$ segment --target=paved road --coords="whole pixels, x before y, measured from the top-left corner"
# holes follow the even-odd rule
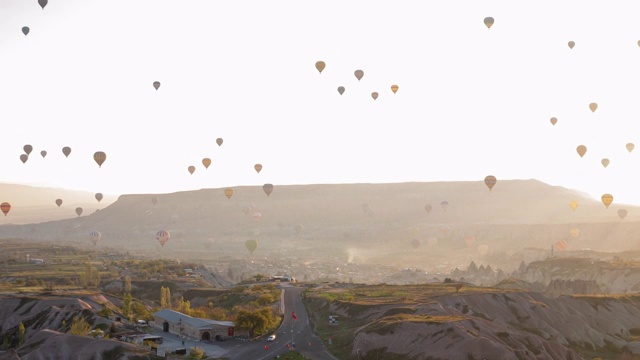
[[[306,309],[303,304],[301,294],[305,289],[293,286],[283,286],[284,290],[284,304],[285,308],[283,321],[276,333],[276,340],[272,342],[267,342],[265,337],[257,341],[246,343],[245,346],[234,348],[225,355],[231,360],[260,360],[273,359],[278,355],[282,355],[288,352],[287,344],[295,343],[295,349],[306,357],[315,360],[338,360],[327,352],[319,338],[312,330],[307,313]],[[296,312],[297,320],[293,319],[292,312]],[[263,347],[268,344],[268,351]]]

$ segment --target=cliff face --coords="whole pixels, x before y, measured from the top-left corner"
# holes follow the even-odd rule
[[[408,304],[362,305],[341,301],[327,302],[328,311],[344,319],[365,322],[356,330],[352,348],[367,356],[375,356],[376,352],[398,354],[400,358],[424,359],[582,359],[584,354],[599,354],[603,358],[614,359],[626,352],[637,358],[640,354],[640,344],[634,336],[640,332],[640,326],[637,320],[640,315],[640,297],[630,296],[607,297],[569,296],[550,298],[538,293],[505,291],[501,293],[462,294],[435,296],[430,303]]]

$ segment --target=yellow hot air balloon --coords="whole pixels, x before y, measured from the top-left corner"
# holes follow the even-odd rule
[[[550,120],[551,124],[554,125],[557,123],[557,118],[555,117],[551,117]]]
[[[188,166],[188,170],[190,174],[193,174],[195,171],[195,166]]]
[[[598,106],[598,104],[594,102],[595,103],[590,103],[589,105],[589,109],[593,112],[595,112],[597,110]]]
[[[485,185],[489,188],[490,192],[495,185],[497,181],[496,177],[492,175],[489,175],[484,178]]]
[[[579,205],[578,201],[574,200],[570,202],[570,206],[573,211],[577,211],[575,210],[577,209]]]
[[[626,148],[630,154],[632,152],[635,146],[633,143],[627,143],[626,146]]]
[[[584,156],[587,150],[586,146],[582,145],[579,145],[576,149],[581,158]]]
[[[262,169],[262,165],[258,163],[259,164],[255,164],[254,167],[254,168],[257,173],[261,173],[260,172]]]
[[[358,81],[362,80],[361,79],[364,75],[364,74],[363,70],[356,70],[354,73],[354,74]]]
[[[608,209],[613,200],[613,196],[610,194],[606,194],[602,195],[601,199],[606,208]]]
[[[568,44],[569,48],[572,49],[573,49],[574,45],[575,47],[575,42],[573,41],[569,41]]]
[[[315,65],[316,68],[319,72],[320,73],[323,71],[326,65],[324,61],[317,61]]]
[[[609,159],[605,158],[604,157],[601,161],[601,163],[605,168],[609,165],[610,161]]]
[[[209,158],[203,158],[202,161],[202,163],[207,170],[208,168],[209,167],[211,163],[211,159]]]
[[[494,18],[492,17],[485,17],[484,19],[484,23],[488,29],[490,29],[494,23]]]
[[[576,238],[580,235],[580,230],[577,228],[572,228],[570,231],[570,233],[571,237]]]
[[[227,188],[225,189],[224,190],[224,195],[229,199],[233,196],[234,190],[231,188]]]
[[[394,94],[396,94],[399,88],[397,84],[396,86],[395,84],[391,86],[391,89]]]
[[[619,209],[618,212],[619,217],[622,219],[624,219],[627,215],[628,211],[625,209]]]
[[[106,159],[106,155],[105,153],[101,151],[96,151],[98,152],[95,152],[93,157],[94,157],[95,162],[99,165],[100,168]]]

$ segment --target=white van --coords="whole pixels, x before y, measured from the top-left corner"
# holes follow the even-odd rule
[[[144,320],[137,320],[137,325],[142,326],[146,326],[148,325],[146,321]]]

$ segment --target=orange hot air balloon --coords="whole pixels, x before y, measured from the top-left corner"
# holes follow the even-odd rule
[[[195,172],[195,166],[189,166],[188,169],[189,173],[192,174]]]
[[[76,213],[79,217],[83,212],[83,208],[81,207],[77,207],[75,210]]]
[[[263,190],[266,194],[269,197],[273,190],[273,185],[269,183],[263,185]]]
[[[262,165],[258,163],[259,164],[255,164],[254,167],[254,168],[257,173],[261,173],[260,172],[262,169]]]
[[[391,86],[391,89],[394,94],[396,94],[399,88],[397,84],[396,86],[395,84]]]
[[[633,143],[627,143],[626,146],[626,148],[630,154],[632,152],[635,146]]]
[[[621,219],[623,220],[627,215],[628,213],[629,212],[625,209],[620,209],[618,210],[618,214],[620,218]]]
[[[556,125],[557,121],[557,118],[556,117],[552,117],[551,119],[550,117],[550,121],[552,125]]]
[[[162,247],[170,238],[170,234],[168,231],[164,230],[161,230],[156,233],[156,239],[161,245]]]
[[[609,165],[610,161],[609,159],[605,158],[604,157],[601,161],[601,163],[605,168]]]
[[[464,237],[465,245],[468,247],[472,247],[475,242],[475,237],[471,235]]]
[[[11,209],[11,204],[8,202],[2,202],[4,203],[0,204],[0,209],[4,214],[6,217],[7,215]]]
[[[494,23],[494,18],[492,17],[485,17],[484,20],[484,24],[489,30]]]
[[[358,81],[362,80],[361,79],[364,75],[364,74],[363,70],[356,70],[354,73],[354,74]]]
[[[203,158],[202,161],[202,163],[207,170],[208,168],[209,167],[211,163],[211,159],[209,158]]]
[[[606,194],[602,195],[601,199],[606,208],[608,209],[613,200],[613,196],[610,194]]]
[[[582,145],[579,145],[576,149],[578,153],[581,158],[585,155],[587,150],[586,146]]]
[[[573,41],[569,41],[568,44],[569,48],[572,49],[573,49],[574,45],[575,47],[575,42]]]
[[[577,211],[575,210],[577,209],[579,205],[578,201],[574,200],[570,202],[570,206],[573,211]]]
[[[580,235],[580,230],[577,228],[572,228],[570,231],[570,233],[571,237],[576,238]]]
[[[560,251],[564,251],[565,250],[567,246],[567,242],[563,240],[559,240],[561,241],[557,241],[555,244],[556,249]]]
[[[223,144],[223,139],[221,138],[217,138],[216,141],[217,145],[220,146]]]
[[[377,92],[372,92],[371,95],[371,97],[374,99],[372,100],[376,100],[378,98],[378,94]]]
[[[485,184],[485,185],[489,188],[490,192],[495,185],[497,181],[496,177],[492,175],[488,175],[490,176],[486,176],[484,180]]]
[[[590,103],[589,105],[589,109],[593,112],[595,112],[597,110],[598,106],[598,104],[594,102],[595,103]]]
[[[315,65],[316,69],[320,72],[318,73],[322,73],[322,72],[326,66],[325,62],[323,61],[317,61]]]
[[[63,201],[62,199],[56,199],[55,202],[58,207],[60,207],[62,205]]]
[[[96,152],[95,152],[93,157],[94,157],[95,162],[99,165],[100,168],[106,159],[106,155],[104,152],[100,151]]]
[[[71,148],[67,146],[68,147],[63,147],[62,151],[66,158],[67,157],[68,157],[71,152]]]
[[[229,199],[233,196],[234,190],[231,188],[227,188],[225,189],[224,190],[224,195]]]

